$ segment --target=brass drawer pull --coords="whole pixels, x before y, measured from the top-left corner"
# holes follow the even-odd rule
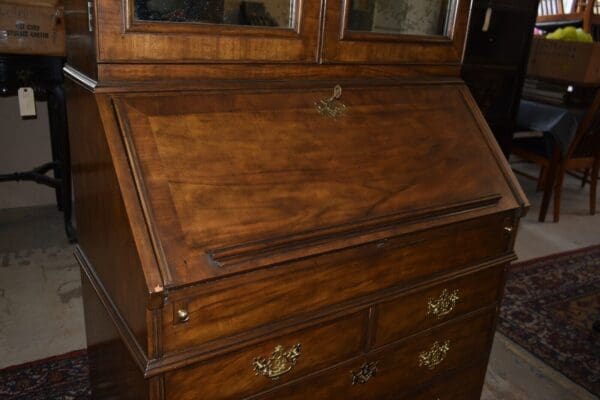
[[[252,364],[256,375],[262,375],[275,381],[279,379],[280,376],[287,373],[294,367],[301,352],[301,344],[296,344],[286,351],[283,346],[280,345],[276,346],[271,356],[267,359],[263,357],[259,357],[255,358]]]
[[[187,310],[182,308],[177,311],[178,322],[183,323],[188,322],[190,318],[189,314]]]
[[[419,367],[426,367],[431,370],[432,370],[443,361],[447,357],[447,353],[450,349],[450,341],[446,340],[441,346],[437,340],[428,351],[424,351],[419,354],[418,359],[418,363]]]
[[[315,103],[316,108],[320,114],[333,118],[342,117],[346,112],[347,108],[345,104],[340,100],[342,95],[342,89],[340,85],[336,85],[334,88],[332,97],[327,98],[319,101]]]
[[[430,298],[428,304],[428,311],[427,315],[435,315],[438,319],[447,315],[452,312],[457,302],[460,298],[458,288],[450,293],[447,289],[443,289],[443,291],[437,299]]]
[[[376,376],[377,370],[377,362],[365,362],[358,371],[351,371],[352,379],[352,385],[360,384],[364,384],[368,382],[372,377]]]

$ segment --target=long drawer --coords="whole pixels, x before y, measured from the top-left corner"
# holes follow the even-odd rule
[[[434,381],[442,375],[457,372],[466,366],[482,365],[488,353],[494,316],[493,311],[489,310],[455,320],[435,329],[418,334],[392,346],[387,347],[331,371],[276,390],[252,398],[261,400],[274,399],[298,400],[313,399],[366,399],[381,400],[401,398],[415,387]],[[426,392],[415,398],[425,398]]]
[[[486,367],[486,363],[478,363],[466,369],[456,372],[444,377],[425,384],[419,389],[413,392],[399,396],[396,400],[480,400],[482,388],[485,376]]]
[[[284,335],[232,353],[219,358],[173,371],[165,374],[165,390],[168,398],[183,400],[209,399],[213,400],[236,399],[270,389],[294,379],[347,360],[360,354],[365,341],[369,314],[365,311],[338,320]]]
[[[322,255],[239,276],[234,280],[224,280],[200,286],[193,291],[188,291],[189,297],[178,297],[164,308],[162,344],[165,353],[187,350],[211,341],[234,335],[289,318],[314,318],[319,312],[336,307],[342,307],[352,301],[358,301],[366,296],[375,296],[392,287],[410,286],[434,276],[450,272],[508,253],[512,238],[505,228],[510,227],[511,221],[508,214],[497,214],[491,216],[367,244],[342,251]]]

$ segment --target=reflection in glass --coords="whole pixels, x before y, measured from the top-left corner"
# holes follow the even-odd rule
[[[457,0],[351,0],[348,18],[347,30],[416,35],[450,36],[456,8]]]
[[[135,0],[135,19],[145,21],[190,22],[239,25],[268,26],[294,28],[295,12],[295,0],[271,0],[255,1],[233,0]]]

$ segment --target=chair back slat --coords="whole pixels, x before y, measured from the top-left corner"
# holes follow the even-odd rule
[[[574,138],[567,152],[567,158],[600,157],[600,89],[598,89],[590,106],[587,110],[578,128]]]

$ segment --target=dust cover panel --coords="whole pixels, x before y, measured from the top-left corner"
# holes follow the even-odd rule
[[[208,252],[286,237],[309,237],[323,231],[351,229],[369,221],[393,221],[395,216],[490,198],[509,195],[510,189],[458,85],[442,86],[408,86],[388,88],[345,88],[341,100],[346,106],[346,114],[335,118],[319,114],[314,103],[331,95],[331,90],[317,89],[260,93],[228,93],[125,97],[125,113],[130,122],[130,133],[143,179],[148,182],[147,196],[157,219],[169,220],[169,211],[162,206],[169,203],[181,228],[182,239],[190,251]],[[169,188],[161,192],[152,188],[162,185]]]

